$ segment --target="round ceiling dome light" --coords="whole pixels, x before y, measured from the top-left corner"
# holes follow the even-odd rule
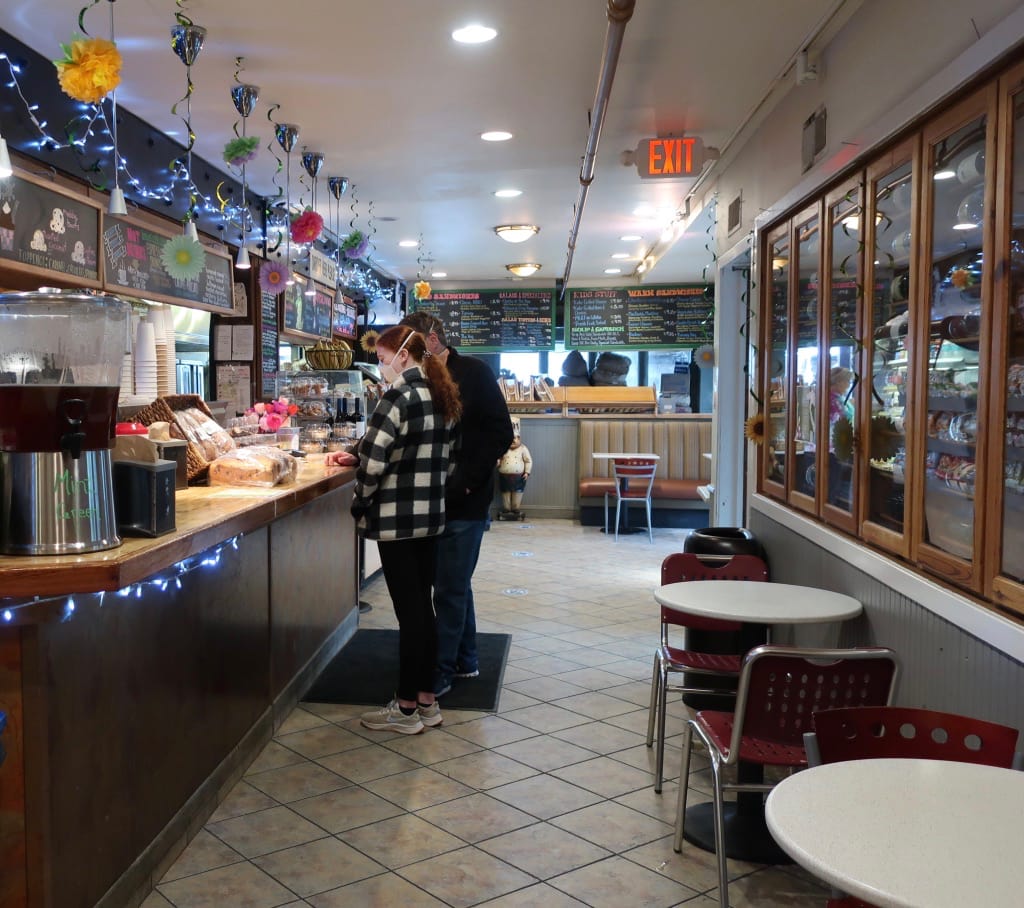
[[[541,269],[542,265],[535,263],[514,263],[505,265],[506,269],[517,277],[523,278],[530,277]]]
[[[456,42],[466,44],[478,44],[485,43],[494,39],[498,34],[496,29],[476,23],[453,30],[451,36]]]
[[[534,225],[517,224],[519,225],[500,225],[494,228],[494,232],[505,241],[512,243],[521,243],[528,240],[538,233],[540,228]]]
[[[499,130],[481,132],[480,138],[485,141],[490,142],[500,142],[507,141],[513,138],[513,134],[511,132]]]

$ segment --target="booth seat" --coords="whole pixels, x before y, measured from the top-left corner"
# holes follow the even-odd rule
[[[579,496],[581,508],[603,502],[604,492],[614,492],[614,484],[610,460],[594,459],[594,453],[655,454],[660,458],[652,492],[653,507],[698,508],[706,507],[697,490],[699,486],[708,484],[711,477],[711,463],[702,453],[711,451],[711,415],[690,417],[634,417],[627,419],[580,419],[579,424],[578,446],[579,466]]]

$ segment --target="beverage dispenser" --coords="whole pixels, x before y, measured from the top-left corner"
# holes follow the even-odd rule
[[[69,291],[0,294],[0,554],[53,555],[98,551],[120,545],[114,509],[111,461],[121,368],[129,337],[130,306],[116,297]]]

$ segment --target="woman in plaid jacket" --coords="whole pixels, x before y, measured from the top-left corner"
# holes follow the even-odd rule
[[[427,353],[423,336],[405,326],[395,326],[384,331],[377,340],[376,350],[385,380],[392,383],[373,412],[357,456],[339,452],[326,456],[329,464],[358,466],[352,512],[365,538],[377,540],[385,580],[398,618],[400,633],[400,673],[397,697],[380,710],[362,715],[361,722],[366,728],[416,734],[443,721],[433,693],[433,675],[436,656],[436,632],[432,598],[435,564],[435,540],[444,528],[444,498],[454,427],[462,412],[458,390],[444,365]]]

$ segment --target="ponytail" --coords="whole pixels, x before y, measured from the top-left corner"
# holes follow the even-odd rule
[[[420,364],[424,371],[431,393],[434,405],[446,424],[455,423],[462,417],[462,406],[458,387],[452,379],[447,367],[434,356],[427,354],[423,358]]]

